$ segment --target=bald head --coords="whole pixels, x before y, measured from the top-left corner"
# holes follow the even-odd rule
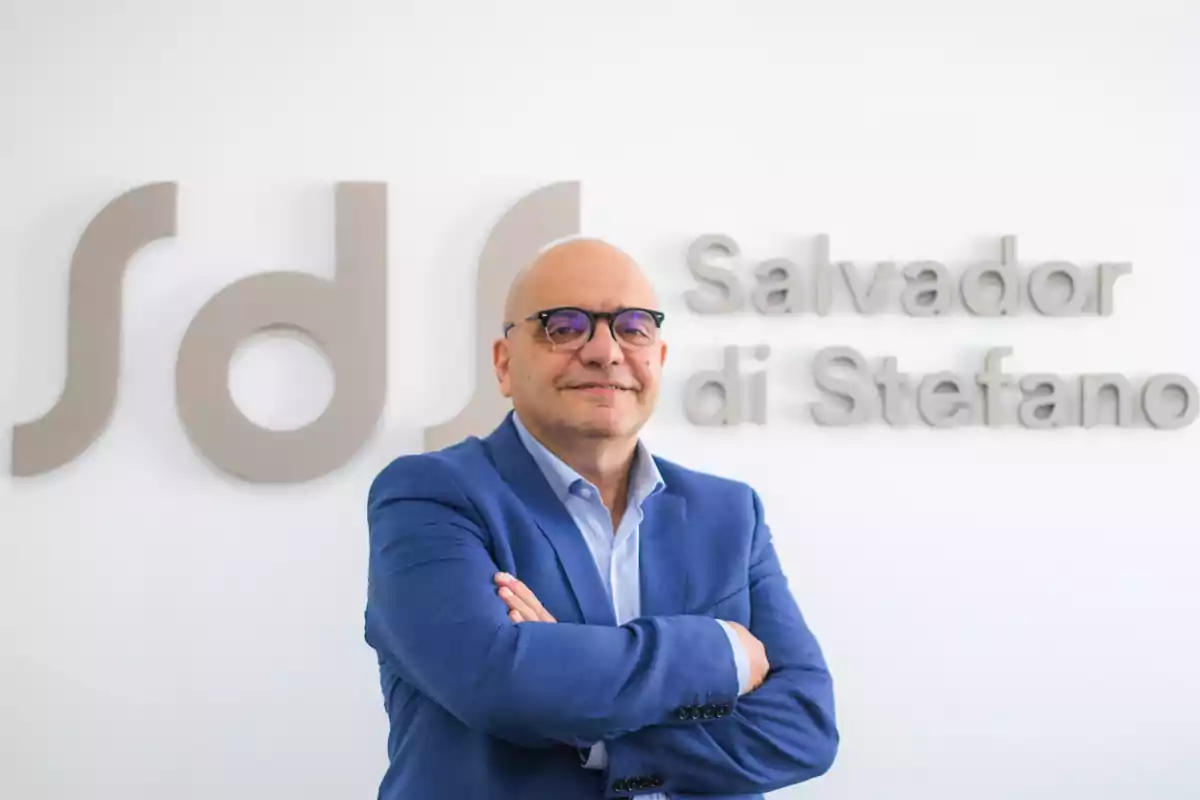
[[[514,279],[505,305],[505,333],[493,343],[493,360],[500,391],[512,400],[514,410],[533,435],[557,453],[612,445],[631,459],[637,433],[655,408],[666,350],[657,325],[663,320],[654,290],[647,276],[629,255],[613,245],[594,239],[575,239],[547,247]],[[571,307],[595,314],[606,313],[606,322],[595,325],[576,312],[564,312],[535,323],[532,318],[540,312]]]
[[[577,239],[550,246],[517,275],[510,287],[505,306],[505,321],[516,322],[542,309],[560,306],[580,306],[597,310],[607,310],[629,306],[658,308],[657,296],[648,278],[633,258],[620,249],[602,240],[590,239]]]

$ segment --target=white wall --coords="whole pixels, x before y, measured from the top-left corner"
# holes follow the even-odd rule
[[[844,748],[829,776],[779,797],[862,800],[1195,798],[1200,792],[1195,721],[1200,714],[1197,476],[1200,470],[1200,425],[1179,431],[818,428],[807,417],[809,358],[824,344],[848,344],[914,372],[977,367],[986,346],[1012,345],[1011,372],[1181,372],[1198,379],[1199,125],[1200,17],[1184,2],[890,3],[581,3],[350,2],[317,4],[38,1],[7,5],[0,18],[0,270],[3,451],[12,424],[40,416],[63,385],[68,261],[82,228],[108,199],[145,181],[180,181],[180,237],[144,250],[128,272],[120,402],[106,437],[73,465],[36,480],[0,479],[0,791],[5,798],[323,799],[372,797],[384,763],[385,730],[372,655],[360,638],[365,564],[364,492],[390,457],[419,449],[422,429],[449,418],[470,394],[471,330],[440,320],[471,302],[476,256],[490,225],[521,194],[557,179],[584,181],[584,232],[612,238],[642,259],[662,290],[672,346],[662,408],[647,437],[664,456],[751,481],[763,494],[785,564],[836,675]],[[384,179],[391,186],[391,391],[382,430],[346,469],[315,483],[273,490],[215,475],[192,455],[173,411],[173,359],[187,322],[211,294],[239,276],[282,267],[329,273],[331,182]],[[1018,234],[1023,267],[1050,258],[1132,261],[1111,318],[922,321],[903,317],[698,318],[684,306],[686,245],[710,231],[735,236],[749,263],[785,254],[807,263],[813,235],[830,234],[835,259],[941,259],[953,267],[994,255],[1000,235]],[[689,426],[679,395],[689,373],[718,365],[722,344],[770,342],[770,424],[720,431]],[[234,368],[234,387],[249,413],[271,424],[298,424],[318,414],[331,385],[320,358],[297,346],[254,347]]]

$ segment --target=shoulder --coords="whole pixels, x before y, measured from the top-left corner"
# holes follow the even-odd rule
[[[692,502],[723,505],[744,503],[747,508],[757,508],[761,503],[755,489],[747,482],[687,467],[659,456],[655,456],[655,461],[666,485],[675,493],[682,495]]]
[[[459,442],[435,451],[400,455],[387,463],[373,478],[368,491],[368,506],[373,508],[382,503],[404,500],[425,500],[442,501],[465,497],[472,480],[470,476],[478,471],[487,461],[482,441],[476,437],[469,437]]]
[[[656,455],[655,459],[667,488],[666,492],[682,499],[687,509],[686,516],[695,533],[707,532],[714,537],[708,543],[712,547],[744,546],[747,557],[753,559],[763,546],[770,543],[771,535],[762,501],[756,489],[746,481],[689,468]]]

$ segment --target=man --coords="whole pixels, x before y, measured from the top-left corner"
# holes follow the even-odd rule
[[[831,680],[820,648],[790,593],[757,494],[745,484],[693,471],[650,454],[638,434],[655,407],[666,348],[659,331],[664,319],[649,281],[627,254],[603,242],[581,239],[552,246],[518,277],[508,297],[503,335],[494,345],[495,374],[514,411],[486,439],[473,437],[439,452],[399,457],[378,474],[369,492],[370,564],[365,638],[376,651],[390,728],[389,766],[378,793],[383,800],[582,800],[594,798],[750,798],[821,775],[831,767],[838,745]]]

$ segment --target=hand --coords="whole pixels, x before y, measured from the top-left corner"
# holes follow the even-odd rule
[[[493,578],[499,587],[498,594],[510,608],[509,617],[515,622],[535,622],[556,623],[556,619],[544,608],[532,591],[522,582],[507,573],[497,573]]]
[[[743,694],[753,691],[763,684],[770,669],[764,645],[743,626],[738,623],[730,621],[724,621],[734,629],[749,658],[750,670],[750,677],[749,686]]]

